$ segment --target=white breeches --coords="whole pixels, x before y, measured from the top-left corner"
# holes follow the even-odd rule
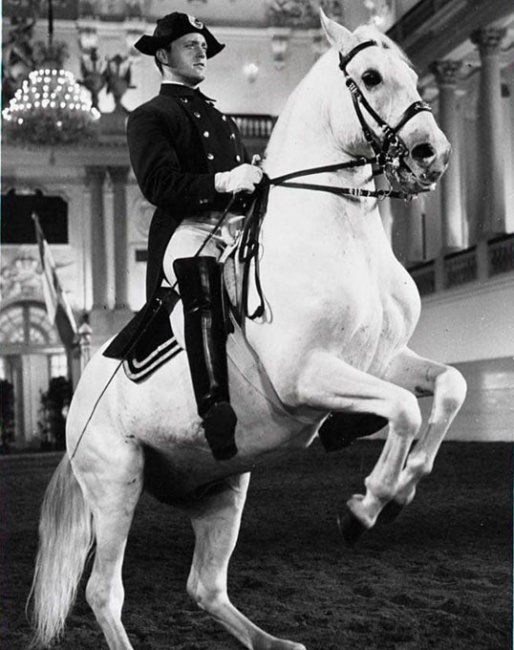
[[[226,217],[221,228],[217,229],[216,234],[209,236],[218,223],[222,214],[221,212],[213,212],[204,216],[196,216],[185,218],[178,227],[168,243],[163,260],[163,268],[164,276],[171,286],[175,284],[176,278],[173,268],[173,262],[177,259],[195,256],[201,248],[200,256],[212,256],[219,259],[226,247],[233,243],[239,231],[239,227],[243,221],[243,217],[234,215],[229,213]]]

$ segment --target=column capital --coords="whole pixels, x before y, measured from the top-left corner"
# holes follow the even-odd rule
[[[127,180],[129,172],[129,166],[109,166],[107,169],[109,175],[111,179],[114,184],[125,184]]]
[[[95,184],[95,183],[101,186],[104,180],[106,172],[106,168],[102,166],[96,165],[89,165],[85,167],[85,179],[86,185]]]
[[[430,64],[430,70],[434,75],[438,86],[456,86],[459,80],[459,73],[462,67],[462,62],[455,60],[442,60],[438,61],[435,61]]]
[[[470,37],[473,44],[477,45],[481,56],[485,56],[499,54],[501,43],[506,34],[506,28],[501,28],[489,26],[484,28],[479,29],[473,32]]]

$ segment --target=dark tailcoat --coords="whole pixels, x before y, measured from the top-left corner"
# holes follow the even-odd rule
[[[131,163],[139,186],[145,198],[156,207],[150,227],[148,245],[148,261],[146,281],[147,298],[151,297],[162,281],[162,260],[169,240],[183,217],[225,209],[231,195],[216,193],[214,183],[215,173],[230,170],[249,159],[236,125],[231,118],[219,112],[205,96],[191,88],[176,84],[162,84],[159,95],[137,108],[128,116],[127,135]]]

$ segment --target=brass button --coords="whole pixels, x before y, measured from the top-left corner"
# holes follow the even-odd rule
[[[212,153],[208,153],[207,155],[207,159],[209,160],[213,160],[214,159],[214,155]]]
[[[206,130],[206,131],[203,132],[203,136],[206,138],[209,138],[210,136],[210,132]]]
[[[231,141],[232,140],[235,140],[236,138],[235,134],[233,133],[231,133],[229,137]]]
[[[196,118],[200,118],[201,116],[201,114],[197,111],[196,110],[193,114]]]
[[[223,114],[221,119],[224,121],[227,121],[227,117],[224,115]]]
[[[239,162],[241,161],[241,157],[238,153],[235,157],[235,159],[238,163]]]
[[[187,104],[189,101],[190,100],[186,97],[181,97],[180,100],[181,101],[185,104]]]

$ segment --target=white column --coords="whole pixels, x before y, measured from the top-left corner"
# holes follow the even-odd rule
[[[471,36],[472,42],[478,46],[481,61],[480,90],[478,106],[480,179],[481,183],[480,204],[482,217],[478,224],[478,233],[480,238],[487,238],[496,233],[505,232],[505,187],[504,144],[503,140],[500,65],[500,45],[506,30],[491,27],[475,31]]]
[[[127,308],[128,298],[128,247],[127,224],[127,206],[126,187],[128,174],[129,170],[128,167],[109,167],[109,174],[113,183],[113,207],[114,249],[115,291],[115,309],[122,309]]]
[[[105,178],[104,187],[105,215],[105,275],[104,280],[106,287],[106,307],[111,310],[115,308],[115,240],[114,217],[114,185],[110,173],[107,173]]]
[[[105,169],[102,167],[91,166],[86,168],[86,181],[88,185],[90,197],[91,246],[92,254],[94,261],[92,265],[93,303],[93,308],[102,309],[106,307],[107,303],[106,260],[104,198],[103,187],[105,175]]]
[[[421,193],[417,198],[411,201],[408,205],[406,222],[407,236],[407,260],[411,263],[418,263],[427,260],[426,226],[425,222],[426,216],[426,197]]]
[[[511,145],[507,144],[505,154],[505,167],[506,171],[505,182],[506,222],[506,231],[510,233],[514,232],[514,68],[503,70],[502,98],[504,121],[504,126],[506,133],[505,142]]]
[[[90,181],[86,175],[83,188],[82,201],[82,228],[81,233],[82,241],[81,250],[82,262],[81,267],[83,296],[82,301],[83,308],[86,313],[90,311],[93,305],[93,267],[92,244],[92,234],[91,211],[92,200],[91,185]]]
[[[439,125],[452,145],[452,154],[448,168],[440,181],[441,190],[442,230],[442,250],[444,254],[465,248],[463,212],[461,186],[460,155],[458,138],[459,132],[459,118],[457,110],[457,92],[458,73],[462,64],[458,61],[436,61],[430,66],[439,87]]]

